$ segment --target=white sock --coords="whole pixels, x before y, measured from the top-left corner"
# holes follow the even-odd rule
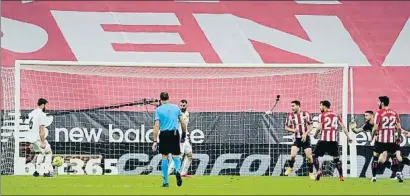
[[[167,160],[169,161],[168,171],[168,175],[172,175],[171,174],[174,170],[175,166],[174,168],[174,162],[172,158]]]
[[[36,171],[39,172],[40,167],[44,160],[44,155],[41,153],[37,155],[36,162]]]
[[[53,154],[49,153],[45,155],[45,162],[44,160],[45,164],[45,168],[44,173],[52,172],[52,167],[53,169],[52,164],[52,155]]]
[[[187,157],[189,156],[185,157],[184,162],[183,160],[183,165],[181,174],[184,175],[188,173],[188,170],[192,162],[192,157]]]

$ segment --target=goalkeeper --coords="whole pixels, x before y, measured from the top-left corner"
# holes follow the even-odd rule
[[[190,132],[186,131],[186,135],[185,142],[181,144],[181,159],[184,155],[185,157],[182,165],[181,176],[184,177],[189,177],[188,172],[188,170],[192,162],[192,147],[189,141],[189,133]],[[189,120],[189,113],[187,110],[188,104],[187,100],[184,99],[180,101],[180,111],[181,109],[183,119],[186,125],[187,126],[188,126]],[[172,161],[170,163],[169,172],[168,170],[169,175],[173,172],[174,168],[174,165]],[[182,134],[182,128],[180,123],[179,125],[179,130],[181,136]]]
[[[366,110],[364,114],[365,118],[365,124],[360,127],[357,127],[357,123],[354,121],[350,122],[350,129],[357,134],[357,133],[364,132],[370,132],[373,130],[374,124],[374,115],[373,111],[369,110],[367,112]],[[372,136],[372,143],[374,143],[373,153],[372,168],[372,173],[374,177],[377,169],[376,165],[379,159],[379,152],[376,152],[377,146],[380,145],[377,139],[378,138],[373,135]],[[405,164],[409,165],[410,163],[408,158],[403,156],[403,160],[402,163]],[[391,162],[387,160],[384,164],[386,168],[391,168]],[[404,133],[407,133],[403,129]]]
[[[51,166],[52,158],[52,153],[50,145],[47,141],[46,138],[48,134],[47,126],[49,126],[52,122],[52,117],[48,119],[45,113],[48,102],[45,98],[40,98],[37,103],[38,107],[29,113],[29,130],[27,133],[27,137],[36,154],[36,158],[35,171],[33,174],[34,177],[38,177],[41,164],[44,162],[45,165],[43,177],[52,177],[52,164]]]

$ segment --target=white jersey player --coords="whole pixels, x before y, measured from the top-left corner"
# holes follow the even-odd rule
[[[39,168],[43,162],[45,166],[44,171],[43,177],[52,177],[52,164],[51,166],[52,158],[52,153],[51,148],[49,144],[46,139],[47,135],[48,135],[48,131],[46,127],[51,124],[52,119],[48,118],[44,112],[48,102],[46,99],[40,98],[37,103],[38,108],[35,109],[29,113],[29,130],[27,134],[28,139],[32,146],[37,156],[36,161],[36,169],[32,176],[39,177]]]
[[[180,144],[182,145],[180,146],[181,152],[181,156],[185,156],[185,158],[182,164],[181,175],[183,177],[189,177],[188,172],[188,170],[192,162],[192,145],[190,144],[189,137],[189,133],[187,129],[186,135],[185,142]],[[180,103],[180,108],[186,125],[188,126],[189,120],[189,113],[187,110],[187,100],[182,99]],[[169,174],[171,174],[172,173],[174,169],[174,165],[172,161],[171,160],[171,164],[169,168]],[[179,128],[180,135],[182,135],[182,130],[180,125]]]

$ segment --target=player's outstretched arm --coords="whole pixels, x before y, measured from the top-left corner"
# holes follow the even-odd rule
[[[359,133],[365,130],[364,129],[363,127],[366,125],[362,125],[361,127],[357,127],[357,123],[355,121],[351,121],[349,124],[350,129],[355,133]]]

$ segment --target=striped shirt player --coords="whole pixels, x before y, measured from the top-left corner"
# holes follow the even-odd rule
[[[309,131],[308,130],[310,125],[312,125],[312,119],[310,113],[305,111],[300,111],[296,113],[292,112],[288,113],[285,124],[286,126],[295,131],[294,133],[295,141],[293,145],[299,148],[303,148],[303,149],[312,147],[311,146],[309,137],[306,138],[306,142],[302,142],[301,140],[303,135],[304,134]]]
[[[319,115],[319,122],[321,126],[320,128],[322,131],[322,133],[319,140],[321,141],[332,142],[338,142],[338,126],[343,124],[342,120],[340,116],[331,111],[327,111],[322,113]]]
[[[392,157],[392,166],[391,168],[393,173],[396,173],[396,176],[399,182],[403,182],[403,176],[401,172],[402,167],[400,167],[400,163],[403,159],[400,152],[399,145],[397,145],[397,141],[395,136],[396,130],[400,136],[401,132],[401,127],[399,115],[394,111],[389,108],[389,97],[385,96],[380,96],[378,105],[380,110],[375,114],[374,121],[374,125],[372,133],[377,136],[378,145],[375,147],[375,151],[380,154],[379,162],[375,162],[371,165],[377,169],[380,164],[384,164],[387,159],[385,152],[387,152],[391,155],[396,155]],[[376,174],[373,173],[372,182],[376,182]]]
[[[349,142],[351,142],[347,129],[344,125],[340,116],[330,110],[331,105],[329,101],[325,100],[320,102],[320,109],[322,113],[319,116],[319,126],[316,132],[315,137],[317,137],[320,131],[321,133],[320,137],[314,152],[314,165],[317,171],[316,180],[319,180],[322,174],[321,170],[319,168],[319,162],[318,157],[323,157],[326,153],[333,157],[333,162],[337,169],[339,173],[339,177],[340,181],[344,181],[342,169],[342,164],[339,158],[338,141],[338,137],[339,131],[338,133],[339,124],[343,130],[346,135]]]
[[[285,124],[285,131],[289,132],[294,133],[295,140],[293,145],[291,149],[291,155],[288,168],[283,175],[288,176],[293,170],[294,165],[296,156],[300,148],[303,148],[305,154],[308,162],[309,173],[309,177],[314,180],[313,167],[313,162],[311,145],[310,138],[308,135],[312,128],[312,118],[309,112],[300,110],[300,101],[295,100],[291,102],[291,106],[292,112],[288,113]]]
[[[400,119],[398,114],[394,111],[390,109],[380,109],[375,115],[375,121],[374,121],[376,132],[378,145],[377,145],[375,150],[377,153],[381,153],[385,151],[392,154],[397,153],[395,152],[399,150],[396,143],[396,134],[397,124],[400,124]]]

